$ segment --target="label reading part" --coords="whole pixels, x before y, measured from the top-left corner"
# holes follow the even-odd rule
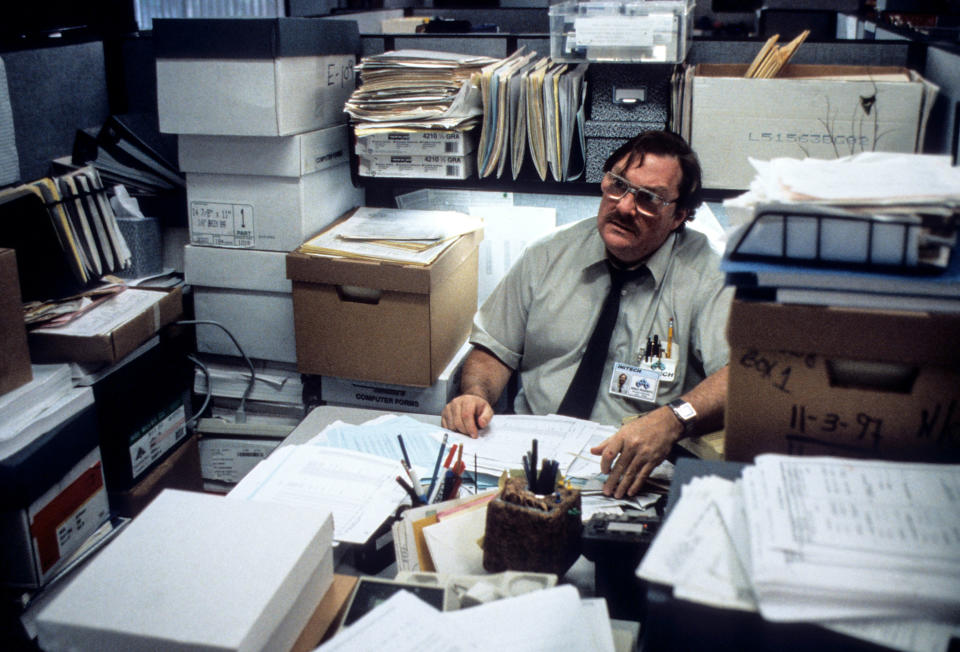
[[[239,204],[199,201],[195,201],[190,203],[190,216],[191,238],[193,244],[253,248],[255,231],[253,206],[249,204]]]

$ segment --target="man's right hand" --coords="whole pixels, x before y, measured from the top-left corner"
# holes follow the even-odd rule
[[[468,435],[473,438],[477,438],[481,430],[487,427],[494,414],[494,410],[488,401],[481,397],[471,394],[463,394],[450,401],[443,409],[441,425],[445,428]]]

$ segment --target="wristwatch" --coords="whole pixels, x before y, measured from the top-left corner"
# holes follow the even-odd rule
[[[691,435],[695,427],[697,419],[697,413],[693,406],[688,402],[679,398],[668,403],[668,406],[673,412],[683,427],[683,436],[687,436]]]

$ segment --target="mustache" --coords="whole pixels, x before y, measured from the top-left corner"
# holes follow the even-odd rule
[[[601,217],[604,221],[612,223],[623,229],[636,234],[638,231],[636,222],[634,218],[628,216],[624,216],[614,209],[601,214]]]

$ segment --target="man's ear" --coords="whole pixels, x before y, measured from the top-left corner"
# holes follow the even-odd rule
[[[689,210],[685,209],[679,209],[675,211],[675,215],[673,219],[672,231],[677,229],[686,221],[689,214]]]

